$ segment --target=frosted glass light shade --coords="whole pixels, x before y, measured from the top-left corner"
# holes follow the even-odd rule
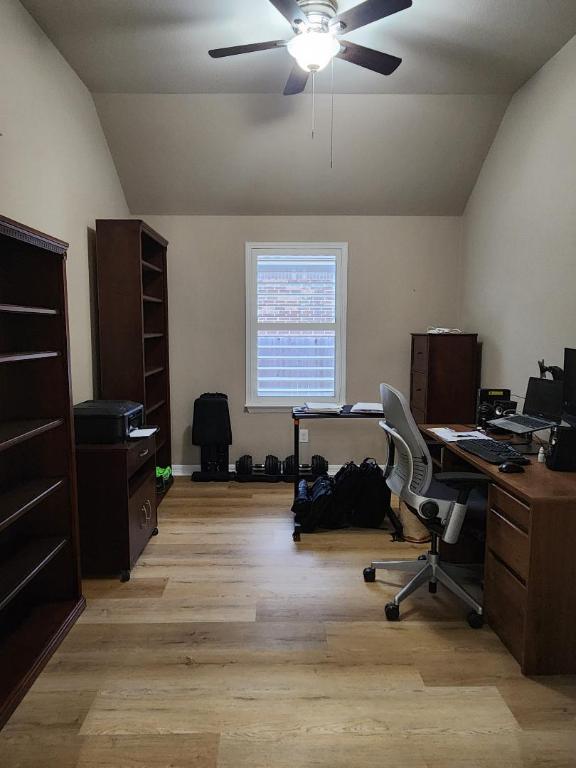
[[[340,50],[340,44],[334,36],[328,32],[313,31],[303,32],[290,40],[287,46],[288,51],[296,60],[299,66],[305,71],[309,72],[322,70],[329,64],[332,59]]]

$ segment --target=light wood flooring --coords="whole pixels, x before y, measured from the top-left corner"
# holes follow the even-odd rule
[[[300,545],[291,541],[290,485],[195,485],[181,478],[160,508],[160,535],[151,541],[127,585],[111,580],[85,582],[88,609],[0,735],[0,768],[353,768],[370,765],[397,768],[572,768],[576,765],[576,677],[526,679],[491,629],[471,630],[465,622],[465,607],[440,590],[436,597],[422,591],[405,606],[402,622],[391,624],[384,620],[383,606],[401,583],[399,576],[379,572],[376,584],[364,584],[361,569],[374,558],[417,557],[421,548],[391,542],[387,532],[343,531],[304,536]]]

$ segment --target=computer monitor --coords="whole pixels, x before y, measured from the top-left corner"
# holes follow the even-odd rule
[[[576,349],[570,348],[565,348],[564,353],[564,369],[563,392],[563,403],[564,419],[572,426],[576,427]]]
[[[564,383],[561,381],[532,377],[529,379],[523,411],[525,415],[536,417],[551,421],[560,422],[562,418],[564,390]]]

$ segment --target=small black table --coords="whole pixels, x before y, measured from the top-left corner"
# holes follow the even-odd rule
[[[304,408],[300,407],[293,408],[292,412],[294,443],[294,451],[296,470],[294,478],[294,500],[297,496],[299,483],[301,478],[300,471],[300,422],[306,420],[322,420],[329,419],[348,420],[371,419],[383,419],[383,412],[362,412],[352,413],[352,405],[344,405],[340,412],[330,412],[322,413],[310,411]],[[295,523],[293,534],[293,540],[296,542],[300,541],[301,533],[299,524]]]

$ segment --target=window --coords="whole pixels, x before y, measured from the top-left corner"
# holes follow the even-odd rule
[[[297,405],[309,401],[332,401],[344,403],[345,395],[346,289],[347,279],[347,244],[280,244],[248,243],[246,247],[247,357],[247,406],[273,408]]]

